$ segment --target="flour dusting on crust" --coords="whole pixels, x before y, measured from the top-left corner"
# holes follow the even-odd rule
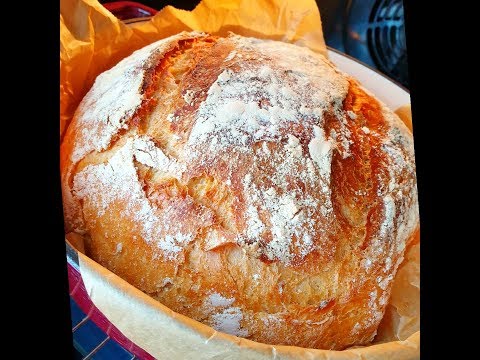
[[[189,37],[202,36],[202,33],[182,33],[166,39],[162,39],[134,52],[131,56],[125,58],[109,70],[105,71],[97,77],[93,86],[81,102],[75,115],[76,120],[73,124],[77,130],[76,144],[71,156],[72,162],[76,163],[89,153],[93,151],[101,151],[107,149],[115,135],[122,129],[128,129],[130,120],[145,98],[145,94],[141,91],[146,72],[152,68],[171,46],[180,40]]]
[[[241,182],[243,189],[245,230],[235,236],[239,245],[259,244],[259,253],[271,261],[280,261],[288,265],[302,259],[315,249],[321,249],[334,221],[331,188],[331,171],[333,154],[338,151],[344,159],[350,156],[351,135],[345,124],[358,118],[354,111],[343,111],[343,103],[349,88],[348,78],[334,68],[329,61],[307,49],[288,44],[231,35],[227,40],[236,46],[224,60],[227,65],[207,90],[205,99],[197,104],[197,110],[180,159],[169,158],[151,141],[137,137],[128,140],[126,145],[104,165],[89,166],[76,176],[74,194],[81,200],[93,191],[101,216],[119,194],[133,196],[132,214],[134,209],[139,213],[134,217],[143,223],[143,238],[148,241],[160,238],[153,225],[160,221],[149,201],[141,196],[142,191],[131,159],[160,170],[179,180],[188,169],[188,160],[213,162],[220,158],[233,159],[235,153],[253,158],[253,167],[258,171],[263,161],[276,164],[274,173],[266,180],[246,173]],[[79,108],[77,126],[82,128],[72,155],[72,161],[77,161],[91,151],[103,151],[120,129],[127,129],[130,118],[142,102],[141,86],[146,66],[156,54],[163,54],[169,46],[186,37],[186,33],[154,43],[136,52],[99,77]],[[397,231],[403,242],[416,222],[415,203],[408,209],[397,209],[399,202],[394,200],[395,180],[413,158],[413,153],[407,161],[390,139],[402,139],[408,136],[398,131],[398,120],[385,108],[384,115],[392,127],[389,138],[385,139],[384,150],[390,162],[391,185],[388,192],[383,193],[385,204],[384,222],[378,240],[392,232],[393,218],[402,210],[407,215]],[[168,254],[177,253],[193,239],[194,234],[166,230],[157,246]],[[326,134],[325,112],[336,117],[337,129]],[[190,106],[194,106],[196,93],[188,89],[181,93],[184,100]],[[168,124],[178,121],[180,116],[171,113],[167,115]],[[111,196],[99,189],[106,185],[113,191]],[[304,133],[294,132],[295,127],[307,129]],[[370,134],[368,127],[362,126],[365,136]],[[315,194],[301,189],[315,189]],[[204,36],[197,32],[192,36]],[[135,190],[129,195],[128,188]],[[230,177],[225,183],[231,185]],[[400,144],[407,147],[412,144]]]
[[[99,217],[104,216],[117,201],[128,204],[121,212],[126,219],[133,219],[140,227],[139,232],[144,240],[148,242],[155,242],[164,255],[170,259],[174,259],[194,238],[194,232],[183,229],[181,222],[174,222],[170,223],[165,221],[171,214],[175,214],[175,206],[181,205],[174,203],[166,203],[161,211],[148,200],[138,178],[134,160],[162,171],[173,177],[179,177],[177,162],[170,159],[147,138],[137,136],[129,139],[105,164],[89,165],[75,175],[74,180],[73,192],[76,197],[94,208]],[[197,218],[198,223],[205,221],[206,226],[210,223],[208,216]],[[190,214],[190,218],[196,214]]]
[[[327,60],[307,49],[283,43],[233,36],[231,38],[241,51],[255,51],[257,61],[263,65],[252,66],[248,63],[235,62],[239,70],[226,69],[220,74],[208,91],[208,96],[199,107],[196,120],[187,143],[192,146],[201,144],[212,138],[216,139],[210,150],[217,151],[230,145],[234,145],[250,152],[251,141],[274,140],[280,133],[281,129],[303,121],[307,118],[323,128],[323,113],[329,110],[332,104],[340,109],[348,89],[348,81],[336,72]],[[291,63],[296,63],[295,70],[291,70]]]
[[[319,210],[326,219],[333,210],[330,198],[330,172],[333,144],[323,131],[325,112],[342,113],[342,102],[346,95],[349,85],[347,79],[338,74],[326,59],[306,49],[282,43],[232,36],[238,52],[255,52],[255,66],[228,56],[234,65],[224,70],[208,90],[207,97],[199,106],[195,122],[188,139],[186,150],[193,157],[204,157],[205,147],[212,157],[230,151],[249,155],[256,160],[270,159],[278,165],[272,179],[275,187],[266,188],[256,179],[250,181],[248,173],[243,181],[246,204],[245,218],[247,225],[246,234],[237,236],[239,242],[264,244],[263,237],[269,237],[270,241],[261,247],[261,253],[271,260],[279,260],[288,264],[296,257],[300,260],[315,248],[314,237],[320,243],[312,215]],[[299,139],[287,131],[296,123],[309,126],[313,130],[308,153],[304,152]],[[321,199],[291,189],[291,182],[300,183],[319,189]],[[271,153],[268,149],[268,142],[275,143],[286,141],[284,148]],[[262,143],[262,150],[254,152],[253,143]],[[295,69],[291,69],[292,62],[296,64]],[[348,142],[344,150],[348,152]],[[262,220],[259,213],[264,214]]]
[[[244,337],[248,336],[248,330],[241,328],[241,323],[243,316],[241,309],[237,307],[230,307],[218,313],[217,313],[212,316],[212,321],[211,326],[218,331],[220,331],[232,335],[237,336]]]

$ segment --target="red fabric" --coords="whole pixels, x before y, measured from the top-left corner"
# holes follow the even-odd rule
[[[103,331],[112,339],[118,343],[124,348],[140,359],[149,360],[154,360],[154,357],[138,346],[121,333],[100,311],[93,303],[87,294],[83,280],[79,272],[72,266],[68,263],[68,269],[69,289],[70,295],[85,314]]]
[[[156,14],[157,10],[142,4],[136,2],[130,1],[117,1],[115,2],[104,3],[103,6],[107,9],[114,15],[121,20],[126,20],[134,18],[139,18],[152,16]]]

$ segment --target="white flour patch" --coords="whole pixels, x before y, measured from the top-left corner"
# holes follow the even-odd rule
[[[234,298],[226,298],[221,295],[217,293],[213,293],[209,295],[205,301],[205,302],[207,306],[216,307],[226,307],[231,305],[235,300]]]
[[[226,62],[232,60],[235,56],[237,52],[234,50],[230,52],[224,60]]]
[[[242,329],[240,323],[243,319],[243,315],[240,308],[236,307],[231,307],[226,309],[219,313],[212,315],[212,322],[211,326],[216,330],[232,335],[237,336],[244,337],[248,336],[248,332],[246,329]]]
[[[380,236],[383,237],[387,235],[387,233],[390,233],[394,225],[395,211],[396,213],[395,203],[394,199],[389,195],[384,197],[384,212],[385,210],[384,220],[380,226]]]
[[[174,283],[173,279],[172,279],[169,277],[165,277],[162,281],[161,285],[160,283],[160,288],[162,288],[168,285],[173,285]]]
[[[195,97],[195,92],[191,90],[187,90],[183,96],[184,99],[187,104],[192,105],[194,101]]]
[[[324,130],[317,126],[314,126],[314,138],[310,142],[308,146],[310,155],[312,159],[317,165],[321,175],[326,181],[323,186],[330,188],[331,159],[332,161],[332,141],[327,139]]]

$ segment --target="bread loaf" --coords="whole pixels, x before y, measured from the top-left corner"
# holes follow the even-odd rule
[[[223,332],[265,343],[338,350],[372,341],[387,304],[393,279],[410,239],[419,226],[413,141],[410,131],[393,112],[323,56],[297,45],[238,36],[218,37],[196,32],[184,32],[141,48],[99,76],[80,104],[61,144],[61,168],[66,232],[83,235],[87,255],[168,307]]]

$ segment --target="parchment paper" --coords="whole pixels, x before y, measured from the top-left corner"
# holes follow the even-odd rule
[[[210,359],[325,359],[331,360],[348,359],[376,360],[383,359],[403,360],[420,358],[419,265],[419,233],[407,248],[405,259],[396,276],[390,301],[373,345],[340,351],[320,350],[262,344],[218,332],[207,326],[172,311],[143,293],[81,253],[83,249],[79,239],[72,239],[79,252],[80,271],[89,295],[93,302],[120,331],[138,345],[159,359],[181,358]],[[169,6],[163,9],[149,21],[127,26],[117,19],[95,0],[60,0],[60,136],[62,137],[80,101],[92,85],[97,75],[116,64],[120,60],[135,50],[157,40],[185,30],[197,30],[225,36],[229,30],[241,35],[285,41],[308,47],[315,51],[326,54],[319,11],[314,0],[204,0],[191,12],[176,9]],[[411,115],[400,109],[399,114],[411,128]]]
[[[419,359],[420,332],[401,325],[403,318],[413,326],[412,318],[418,318],[418,313],[404,304],[411,304],[415,308],[415,294],[403,294],[402,287],[418,289],[413,279],[418,278],[418,264],[413,260],[418,252],[418,242],[407,251],[407,259],[395,280],[395,290],[387,313],[396,318],[398,322],[387,321],[384,325],[392,334],[385,332],[392,340],[398,335],[406,340],[400,341],[390,341],[369,346],[353,348],[342,351],[335,351],[263,344],[216,331],[212,328],[171,310],[142,292],[83,254],[79,252],[79,261],[81,273],[88,294],[92,301],[102,312],[122,333],[157,359],[194,359],[203,360],[224,359],[235,360],[252,359],[345,360],[410,360]],[[417,276],[411,276],[417,270]]]

